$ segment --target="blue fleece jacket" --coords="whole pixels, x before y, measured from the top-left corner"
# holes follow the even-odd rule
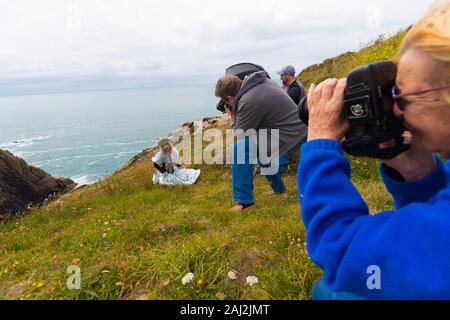
[[[302,156],[298,171],[299,194],[302,211],[302,216],[307,232],[307,246],[310,257],[324,272],[325,282],[331,290],[337,292],[346,291],[370,299],[450,299],[450,189],[446,167],[438,156],[438,167],[428,176],[412,183],[402,182],[401,176],[396,171],[381,165],[381,173],[387,189],[392,195],[397,209],[383,212],[370,216],[368,207],[350,180],[350,163],[343,153],[341,145],[337,140],[315,140],[302,145]],[[371,265],[380,267],[381,289],[369,289],[367,283],[374,270],[367,270]]]

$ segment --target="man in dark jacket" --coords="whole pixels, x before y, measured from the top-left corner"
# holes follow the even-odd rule
[[[288,65],[283,67],[280,71],[276,72],[280,75],[280,79],[284,85],[282,87],[295,103],[298,105],[302,99],[306,97],[306,93],[304,87],[301,82],[297,79],[295,75],[296,73],[295,69],[292,65]],[[291,154],[289,157],[289,162],[292,163],[296,162],[295,157]],[[295,148],[288,153],[299,151],[298,148]],[[307,139],[306,135],[301,144],[303,144]]]
[[[234,75],[227,75],[218,80],[215,94],[223,100],[232,119],[232,128],[237,137],[237,141],[234,147],[234,158],[232,170],[233,182],[233,197],[237,205],[231,210],[237,212],[254,206],[253,187],[253,165],[250,152],[252,141],[256,140],[258,151],[265,147],[271,151],[274,139],[278,144],[278,149],[274,151],[279,155],[276,160],[276,171],[268,174],[264,172],[266,165],[261,163],[261,158],[258,159],[262,172],[271,186],[274,193],[285,193],[285,187],[278,169],[288,160],[287,152],[299,143],[305,137],[307,128],[299,118],[297,106],[276,83],[268,78],[265,70],[253,74],[242,81]],[[257,139],[253,140],[247,133],[254,129]],[[244,164],[237,159],[243,152],[245,156]],[[261,138],[261,130],[266,130],[267,138]]]
[[[287,65],[277,72],[280,76],[280,78],[283,84],[283,88],[291,98],[298,106],[302,98],[306,96],[305,90],[302,84],[295,76],[295,68],[291,65]]]

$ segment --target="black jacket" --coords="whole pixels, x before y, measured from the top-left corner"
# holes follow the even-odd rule
[[[305,90],[303,86],[299,80],[296,80],[288,87],[286,91],[293,101],[298,105],[300,102],[302,98],[306,96],[306,94]]]

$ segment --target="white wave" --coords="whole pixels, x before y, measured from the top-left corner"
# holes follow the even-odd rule
[[[39,166],[51,164],[62,161],[67,160],[77,159],[94,158],[100,158],[109,157],[117,155],[116,153],[104,153],[106,154],[90,155],[85,155],[69,156],[52,159],[43,160],[43,161],[34,162],[34,165]]]
[[[80,175],[72,177],[71,178],[77,185],[77,187],[80,187],[84,185],[91,185],[95,183],[101,179],[102,178],[98,175],[94,174],[90,174],[86,175]]]
[[[130,145],[143,144],[149,142],[146,140],[139,140],[141,141],[129,142],[118,142],[106,143],[105,146],[125,146]]]
[[[16,147],[20,148],[32,145],[36,142],[47,140],[51,138],[50,136],[37,136],[39,137],[34,137],[26,139],[19,139],[4,143],[2,143],[0,144],[0,148],[3,148]]]
[[[92,166],[102,161],[101,159],[97,160],[96,160],[88,163],[87,166],[88,167]]]
[[[131,154],[133,154],[137,155],[140,151],[131,151],[129,152],[121,152],[117,153],[115,157],[114,158],[114,159],[118,159],[122,157],[127,156]]]
[[[59,148],[45,150],[33,151],[23,151],[22,154],[30,155],[30,156],[39,154],[43,154],[52,152],[63,151],[67,151],[71,150],[88,148],[92,148],[92,146],[91,145],[88,145],[84,146],[77,147],[69,148],[71,147]]]

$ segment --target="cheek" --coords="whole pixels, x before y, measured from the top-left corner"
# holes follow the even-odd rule
[[[415,112],[411,110],[411,112],[405,112],[404,116],[405,120],[405,124],[411,131],[415,138],[414,140],[428,150],[433,152],[444,149],[450,150],[450,129],[445,125],[445,121],[443,115],[433,115],[431,111],[430,113]]]
[[[425,113],[419,112],[418,113],[417,109],[412,108],[408,108],[403,112],[403,116],[407,129],[409,129],[413,132],[419,132],[419,131],[423,133],[427,132],[429,129],[429,122],[430,124],[428,117]]]

